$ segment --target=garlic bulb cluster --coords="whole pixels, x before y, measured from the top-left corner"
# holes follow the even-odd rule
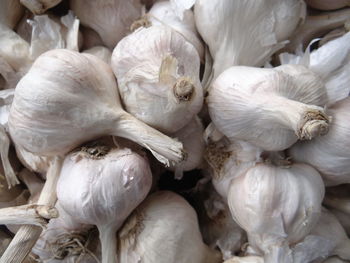
[[[264,164],[258,164],[250,169],[243,175],[232,180],[228,195],[228,204],[232,215],[235,220],[241,227],[247,231],[249,242],[253,248],[263,252],[267,258],[279,258],[288,257],[288,245],[301,241],[314,227],[317,223],[321,213],[321,203],[324,196],[324,185],[320,176],[317,171],[310,166],[303,164],[294,164],[287,168]]]
[[[273,53],[280,49],[285,45],[285,41],[292,33],[305,15],[305,5],[303,1],[295,0],[270,0],[258,1],[242,0],[236,1],[226,0],[218,2],[214,1],[197,0],[194,9],[197,28],[202,37],[209,47],[212,56],[214,60],[212,78],[213,81],[225,70],[235,65],[254,66],[262,66],[269,58]]]
[[[68,152],[83,142],[105,135],[114,135],[124,137],[135,141],[149,149],[162,163],[169,164],[169,160],[177,162],[183,160],[182,144],[175,141],[144,124],[125,112],[121,107],[118,92],[112,71],[103,61],[94,56],[87,54],[80,54],[76,52],[62,49],[47,51],[36,60],[30,70],[17,85],[9,119],[9,127],[12,138],[16,144],[33,153],[41,155],[55,155]]]
[[[110,149],[105,146],[95,146],[93,147],[84,147],[79,151],[67,155],[63,164],[60,177],[57,186],[57,195],[60,203],[65,211],[79,222],[86,224],[96,225],[99,230],[102,249],[102,263],[116,262],[116,232],[126,218],[146,196],[151,188],[152,180],[152,175],[147,160],[128,149]]]
[[[320,137],[308,142],[301,142],[293,146],[289,151],[290,154],[295,161],[301,161],[309,164],[316,168],[321,174],[327,186],[335,185],[345,183],[350,183],[350,155],[348,150],[350,146],[350,142],[348,138],[349,130],[350,98],[347,98],[333,105],[327,112],[332,116],[332,122],[331,127],[327,135]]]
[[[325,113],[323,107],[327,102],[326,90],[319,77],[302,66],[294,65],[283,65],[274,69],[264,69],[238,66],[230,68],[220,75],[213,84],[207,99],[210,117],[216,128],[231,140],[243,140],[268,151],[277,151],[286,149],[299,140],[308,140],[327,133],[330,119]]]
[[[70,6],[73,11],[78,17],[82,24],[95,30],[100,36],[103,42],[108,48],[113,49],[116,45],[128,32],[128,30],[131,25],[141,14],[142,6],[139,0],[107,0],[109,1],[101,0],[70,0]]]
[[[124,224],[118,234],[118,255],[119,263],[131,263],[138,262],[151,263],[155,262],[162,263],[184,263],[188,262],[199,263],[216,263],[221,262],[220,254],[206,246],[203,242],[199,229],[197,216],[193,208],[180,196],[174,193],[165,191],[161,191],[153,194],[146,199],[133,213]]]
[[[159,130],[168,133],[173,133],[185,126],[202,108],[203,100],[203,92],[199,78],[199,69],[200,63],[198,54],[194,46],[190,43],[180,34],[164,26],[153,26],[149,28],[143,28],[131,34],[123,39],[115,48],[112,55],[112,67],[118,82],[118,86],[121,97],[127,111],[142,121]]]

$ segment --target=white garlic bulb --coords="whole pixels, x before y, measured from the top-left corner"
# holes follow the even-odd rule
[[[67,155],[63,164],[60,177],[57,186],[57,196],[60,203],[65,211],[78,221],[85,224],[92,224],[97,226],[99,230],[102,249],[102,263],[116,262],[116,232],[127,217],[147,195],[152,185],[152,175],[149,166],[148,161],[144,158],[128,149],[110,149],[104,146],[97,146],[83,148],[77,152]]]
[[[0,24],[6,25],[8,27],[12,29],[15,28],[15,27],[21,18],[21,17],[24,12],[24,7],[21,5],[20,0],[4,0],[0,1]]]
[[[104,43],[108,48],[113,49],[116,45],[128,32],[131,25],[141,14],[142,6],[139,0],[107,0],[109,1],[101,0],[70,0],[70,6],[73,11],[78,17],[82,24],[95,30],[100,36]]]
[[[99,58],[105,62],[105,63],[110,64],[111,64],[111,60],[112,52],[107,48],[103,46],[95,46],[91,48],[83,51],[83,53],[85,53],[97,56]]]
[[[151,26],[158,25],[164,25],[168,26],[185,37],[185,39],[194,45],[202,61],[204,61],[204,46],[197,31],[193,12],[190,10],[184,10],[182,20],[176,13],[176,9],[174,10],[171,1],[161,1],[155,3],[143,19],[147,19],[146,26],[149,22]]]
[[[202,165],[203,161],[203,156],[205,148],[205,143],[203,137],[204,128],[200,120],[197,116],[185,126],[181,129],[176,132],[171,134],[171,137],[177,138],[181,142],[183,143],[184,149],[187,155],[186,160],[176,165],[171,165],[169,168],[170,170],[175,171],[175,178],[182,179],[182,171],[189,171],[198,168]]]
[[[350,6],[350,1],[348,0],[306,0],[305,2],[310,6],[317,9],[322,10],[333,10],[342,8],[348,6]]]
[[[181,144],[139,121],[123,110],[120,104],[118,91],[113,73],[109,66],[95,56],[62,49],[46,52],[37,58],[30,70],[21,80],[16,87],[15,96],[11,108],[9,120],[9,128],[11,136],[14,142],[26,150],[39,155],[55,155],[65,153],[82,143],[106,135],[112,135],[124,137],[135,141],[148,149],[162,162],[168,165],[170,160],[177,162],[183,159],[183,153]]]
[[[288,148],[298,140],[309,140],[317,136],[327,133],[329,120],[322,107],[327,103],[326,90],[321,81],[317,76],[301,65],[284,65],[274,69],[266,69],[238,66],[230,68],[220,75],[212,85],[207,99],[210,116],[216,128],[231,140],[243,140],[268,151],[279,151]]]
[[[221,262],[221,256],[219,252],[211,249],[204,244],[199,229],[197,216],[194,210],[183,198],[176,194],[167,191],[157,192],[148,197],[133,213],[127,220],[118,234],[118,251],[119,263],[133,263],[137,262],[150,263],[186,263],[190,262],[195,263],[214,263]]]
[[[350,112],[350,98],[347,98],[333,105],[327,112],[332,116],[332,122],[328,134],[308,142],[301,142],[293,146],[289,151],[292,158],[297,161],[301,161],[309,164],[316,168],[321,174],[325,182],[326,186],[336,185],[344,183],[350,183],[350,154],[349,150],[350,144],[349,136],[350,128],[349,124]]]
[[[241,227],[247,231],[249,243],[254,248],[263,252],[266,258],[282,258],[289,257],[289,251],[288,244],[293,244],[302,240],[313,228],[316,225],[321,213],[321,205],[324,195],[324,185],[320,176],[317,171],[310,166],[303,164],[294,164],[287,168],[264,164],[258,164],[250,169],[243,175],[232,180],[229,191],[228,198],[228,204],[232,215],[234,219]]]
[[[118,85],[122,100],[126,108],[126,110],[139,119],[153,127],[167,133],[173,133],[185,126],[201,109],[203,102],[203,92],[199,78],[199,69],[200,63],[198,54],[193,45],[186,41],[183,36],[167,27],[159,26],[153,26],[149,28],[143,28],[124,38],[117,46],[113,52],[112,57],[112,67],[118,81]]]
[[[214,60],[213,71],[213,81],[225,70],[232,66],[238,65],[251,66],[261,66],[265,64],[271,55],[284,46],[286,42],[284,42],[292,33],[305,15],[305,5],[303,1],[295,0],[266,0],[262,1],[252,0],[238,0],[234,1],[230,0],[215,1],[197,0],[195,6],[194,10],[197,28],[202,37],[209,47],[212,56]]]

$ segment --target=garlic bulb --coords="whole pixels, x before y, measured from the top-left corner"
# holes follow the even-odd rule
[[[106,135],[114,135],[130,139],[149,149],[160,161],[168,165],[170,160],[176,162],[183,160],[182,144],[149,127],[125,112],[121,107],[118,92],[113,74],[109,66],[96,57],[88,54],[82,54],[64,49],[48,51],[37,58],[30,70],[21,80],[16,87],[15,97],[11,107],[9,122],[9,128],[12,139],[18,145],[26,150],[39,155],[54,155],[66,153],[82,143]]]
[[[27,8],[33,13],[37,15],[43,14],[46,10],[51,8],[55,6],[61,2],[63,0],[20,0],[21,4],[25,6]]]
[[[17,145],[15,145],[16,152],[17,156],[21,162],[25,167],[31,171],[41,174],[41,176],[44,176],[48,169],[51,161],[53,160],[52,157],[48,156],[42,156],[34,154]]]
[[[281,167],[265,164],[258,164],[250,169],[243,175],[232,180],[229,191],[228,198],[228,204],[232,215],[234,219],[248,234],[248,239],[252,247],[260,250],[265,253],[265,258],[279,258],[290,257],[289,253],[288,244],[292,244],[300,241],[310,232],[317,223],[321,212],[321,203],[324,196],[324,185],[320,176],[317,171],[310,166],[303,164],[294,164],[289,167]]]
[[[350,115],[350,98],[347,98],[337,103],[331,108],[328,111],[332,118],[332,123],[328,134],[308,142],[301,142],[293,146],[289,151],[292,158],[297,161],[301,161],[309,164],[316,168],[321,174],[325,182],[326,186],[330,186],[345,183],[350,183],[350,152],[349,154],[350,141],[348,136],[350,131],[349,121]]]
[[[167,191],[157,192],[148,197],[133,213],[127,220],[118,234],[118,251],[119,263],[132,263],[136,262],[151,263],[157,262],[158,263],[212,263],[221,262],[221,257],[219,253],[207,247],[202,240],[198,225],[197,216],[194,210],[183,198],[176,194]]]
[[[325,85],[327,91],[328,101],[327,105],[332,105],[336,102],[349,96],[350,88],[348,84],[350,80],[350,47],[348,44],[350,41],[350,32],[343,36],[331,41],[310,53],[308,49],[305,53],[299,55],[295,55],[287,53],[283,53],[279,56],[282,64],[303,64],[320,77]],[[350,13],[346,16],[349,17]]]
[[[224,261],[224,263],[264,263],[264,259],[262,257],[252,256],[247,256],[245,257],[234,257],[228,260]]]
[[[174,165],[170,166],[169,169],[175,172],[175,178],[182,179],[182,171],[189,171],[198,168],[202,165],[204,152],[205,144],[203,137],[204,128],[199,118],[197,116],[184,127],[171,135],[171,137],[177,138],[181,142],[183,143],[184,149],[186,151],[187,157],[184,161],[174,166]]]
[[[8,27],[12,29],[15,28],[15,27],[21,18],[22,14],[24,13],[24,9],[19,0],[2,0],[0,3],[0,24],[6,25]]]
[[[63,164],[60,177],[57,186],[57,196],[60,203],[65,211],[78,221],[85,224],[92,224],[97,226],[99,230],[102,249],[102,263],[116,262],[116,232],[127,217],[146,196],[151,188],[152,180],[152,175],[147,160],[128,149],[110,149],[107,147],[97,146],[95,147],[83,147],[80,151],[67,155]]]
[[[158,26],[153,26],[149,28],[144,28],[137,31],[121,40],[113,52],[112,57],[112,67],[118,81],[118,85],[122,100],[128,112],[153,127],[167,133],[173,133],[185,126],[201,109],[203,101],[203,92],[199,78],[199,69],[200,63],[198,54],[192,44],[188,42],[178,33],[166,27]]]
[[[288,148],[298,140],[309,140],[320,135],[327,133],[329,120],[322,107],[327,103],[326,91],[319,77],[302,66],[298,65],[284,65],[274,69],[266,69],[238,66],[230,68],[220,75],[213,84],[207,99],[209,111],[212,121],[218,130],[231,140],[243,140],[268,151],[279,151]]]
[[[317,9],[322,10],[333,10],[342,8],[348,6],[350,6],[350,1],[348,0],[306,0],[306,3],[310,6]]]
[[[171,1],[161,1],[155,3],[150,10],[143,19],[143,21],[147,20],[146,25],[148,26],[149,24],[153,26],[160,25],[164,25],[169,27],[184,36],[186,40],[193,44],[197,51],[202,61],[204,61],[204,46],[196,29],[195,21],[193,13],[191,10],[186,10],[184,11],[182,19],[176,14],[176,8],[174,11]]]
[[[329,209],[329,210],[338,220],[346,232],[349,237],[350,234],[350,215],[340,210],[336,209]]]
[[[107,48],[103,46],[96,46],[89,49],[83,51],[83,53],[85,53],[93,55],[99,58],[105,62],[105,63],[110,64],[111,64],[111,58],[112,54],[110,50]]]
[[[212,56],[214,60],[212,81],[225,70],[232,66],[238,65],[251,66],[262,66],[269,58],[274,53],[285,45],[285,40],[288,39],[305,15],[305,5],[303,1],[295,0],[268,0],[260,1],[242,0],[234,1],[230,0],[216,1],[197,0],[195,4],[195,17],[197,28],[203,39],[209,47]]]
[[[73,11],[78,17],[82,24],[95,30],[100,36],[104,43],[108,48],[113,49],[120,40],[128,33],[128,29],[134,20],[136,20],[141,14],[142,6],[139,0],[110,0],[106,1],[102,0],[70,0],[70,6]]]

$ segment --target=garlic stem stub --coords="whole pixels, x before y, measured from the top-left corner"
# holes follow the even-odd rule
[[[323,107],[326,103],[326,89],[314,74],[306,75],[307,79],[303,79],[304,73],[308,69],[299,65],[289,66],[294,68],[297,72],[283,72],[282,67],[271,69],[266,69],[238,66],[230,68],[220,75],[213,84],[207,100],[210,116],[217,129],[231,140],[243,140],[268,151],[276,151],[285,150],[298,140],[310,140],[316,137],[327,133],[330,119],[325,113]]]
[[[82,223],[96,225],[99,230],[102,249],[102,263],[116,262],[116,249],[117,243],[116,236],[116,232],[127,217],[146,196],[151,188],[152,182],[152,174],[147,160],[128,149],[111,149],[106,146],[95,146],[85,148],[67,155],[63,164],[59,181],[57,187],[57,193],[58,199],[63,209],[73,218]]]
[[[159,161],[167,165],[171,162],[178,162],[184,159],[182,144],[166,136],[143,123],[122,109],[114,76],[109,66],[95,56],[62,49],[48,51],[38,57],[29,71],[17,85],[9,119],[9,128],[11,136],[14,142],[24,149],[39,155],[54,155],[66,153],[84,142],[106,135],[113,135],[123,137],[134,141],[151,151]]]
[[[112,56],[112,66],[114,73],[117,78],[120,95],[126,110],[137,118],[151,126],[165,133],[173,133],[180,129],[190,122],[201,109],[203,102],[203,92],[199,78],[199,71],[200,63],[199,56],[194,46],[190,43],[180,34],[164,26],[153,26],[149,28],[143,28],[131,34],[120,41],[114,50]]]
[[[36,15],[38,15],[42,14],[47,10],[55,6],[61,2],[63,0],[20,0],[21,4],[23,5]]]

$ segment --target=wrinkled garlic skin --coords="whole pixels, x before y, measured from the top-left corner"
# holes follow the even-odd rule
[[[201,109],[203,102],[203,92],[199,78],[199,71],[200,63],[198,54],[193,45],[185,40],[183,36],[169,28],[160,26],[151,26],[153,27],[140,29],[121,40],[113,52],[112,57],[112,67],[118,82],[118,86],[120,94],[127,111],[144,122],[157,129],[166,133],[173,133],[185,126]]]
[[[243,229],[247,231],[249,243],[255,248],[259,249],[265,253],[269,253],[276,245],[277,247],[285,241],[291,244],[301,241],[313,228],[316,225],[321,213],[321,205],[325,191],[323,182],[317,171],[310,166],[303,164],[294,164],[287,168],[282,168],[270,165],[263,164],[259,164],[250,169],[243,175],[234,179],[231,183],[228,198],[228,204],[232,215],[234,219]]]
[[[168,26],[184,36],[186,40],[193,44],[197,51],[202,61],[204,61],[204,46],[197,31],[193,11],[189,10],[184,11],[182,19],[176,15],[176,13],[171,4],[170,1],[161,1],[155,3],[145,17],[145,19],[153,26],[158,25],[164,25]]]
[[[210,116],[217,129],[231,140],[243,140],[268,151],[280,151],[288,148],[298,140],[309,140],[317,136],[327,133],[330,120],[322,108],[327,102],[327,95],[325,87],[316,75],[308,72],[306,68],[300,65],[284,65],[274,69],[266,69],[236,66],[225,71],[214,82],[209,93],[207,100]],[[283,72],[285,67],[294,67],[294,71],[286,70],[289,74]]]
[[[333,10],[342,8],[348,6],[350,6],[350,1],[348,0],[306,0],[305,2],[311,7],[316,9],[323,10]]]
[[[121,229],[118,233],[118,263],[133,263],[137,262],[150,263],[186,263],[190,262],[197,263],[216,263],[221,262],[221,254],[211,249],[204,244],[199,230],[197,214],[193,208],[180,196],[174,193],[166,191],[161,191],[153,194],[146,199],[133,213],[126,221]]]
[[[290,156],[296,161],[301,161],[309,164],[316,168],[320,173],[324,181],[326,186],[331,186],[346,183],[350,183],[350,154],[349,150],[350,144],[349,136],[350,132],[350,126],[349,122],[350,116],[350,98],[347,98],[337,103],[327,111],[332,118],[332,122],[328,134],[326,135],[307,142],[300,142],[289,149]]]
[[[15,28],[15,27],[21,18],[24,12],[24,8],[21,4],[19,0],[1,0],[0,3],[0,23],[4,25],[5,25],[11,29]]]
[[[109,49],[113,49],[120,40],[129,32],[129,28],[133,22],[141,16],[142,5],[139,0],[70,0],[70,7],[77,16],[83,25],[91,28],[99,34],[104,43]]]
[[[297,0],[266,0],[262,1],[254,0],[240,0],[236,1],[228,0],[215,1],[197,0],[195,6],[194,10],[197,28],[202,37],[209,47],[212,56],[214,60],[213,71],[213,80],[229,67],[237,65],[252,66],[262,66],[269,58],[274,53],[285,45],[285,41],[293,32],[305,14],[305,5],[303,1]]]
[[[110,65],[111,64],[111,60],[112,52],[107,48],[103,46],[96,46],[89,49],[83,51],[83,53],[85,53],[93,55],[99,58],[105,62],[106,63]]]

